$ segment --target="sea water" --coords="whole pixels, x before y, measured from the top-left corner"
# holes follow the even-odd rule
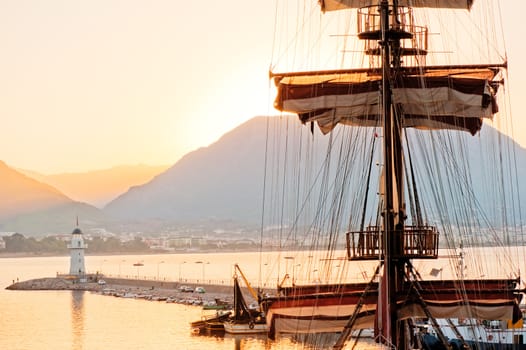
[[[112,297],[84,291],[13,291],[4,289],[13,282],[42,277],[52,277],[69,269],[69,257],[0,258],[0,350],[68,349],[74,350],[110,349],[114,350],[211,349],[217,350],[226,349],[296,349],[305,347],[291,339],[282,339],[276,342],[268,340],[263,336],[197,336],[192,334],[189,323],[201,319],[203,311],[201,307],[170,303]],[[90,272],[98,271],[108,275],[145,279],[196,282],[231,283],[234,262],[246,266],[246,275],[255,277],[259,266],[254,260],[255,253],[223,254],[186,254],[86,256],[86,269]]]
[[[197,349],[218,350],[224,349],[283,350],[318,348],[329,347],[333,342],[320,338],[312,338],[306,345],[294,338],[283,338],[272,342],[263,336],[193,336],[188,323],[201,319],[203,311],[201,307],[161,302],[111,297],[89,292],[65,291],[12,291],[4,289],[13,282],[43,277],[54,277],[58,273],[66,273],[69,269],[69,256],[55,257],[0,258],[0,350],[28,350],[43,349],[94,350],[98,349],[127,350]],[[283,275],[287,274],[298,284],[315,281],[334,282],[342,272],[339,267],[344,251],[332,256],[338,264],[330,271],[321,267],[326,260],[307,252],[301,260],[298,253],[274,253],[240,252],[236,253],[128,255],[86,256],[86,270],[91,273],[99,272],[105,275],[186,283],[220,284],[231,285],[235,263],[239,264],[245,276],[253,286],[269,287],[274,288]],[[447,258],[414,262],[416,268],[428,279],[452,278],[452,271],[447,269],[447,265],[456,266],[459,260],[445,251]],[[505,262],[496,260],[496,248],[477,248],[479,258],[475,260],[465,259],[463,273],[468,277],[482,277],[479,264],[501,271]],[[352,281],[364,281],[370,278],[374,265],[366,266],[362,263],[346,272]],[[520,262],[517,269],[524,265],[524,249],[513,250]],[[440,270],[439,274],[428,275],[431,270]],[[487,275],[483,277],[503,277],[496,275]]]

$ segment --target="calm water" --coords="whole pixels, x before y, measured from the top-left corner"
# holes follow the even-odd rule
[[[57,272],[64,273],[69,269],[69,257],[43,257],[39,258],[0,258],[0,350],[45,349],[91,350],[96,349],[128,350],[139,349],[151,350],[174,349],[224,349],[285,350],[311,348],[287,338],[274,342],[262,338],[246,337],[207,337],[191,335],[189,323],[202,317],[202,309],[198,307],[139,300],[109,297],[87,292],[57,291],[10,291],[3,289],[16,280],[55,276]],[[192,254],[106,256],[86,256],[86,267],[89,272],[101,271],[105,274],[175,281],[206,282],[230,284],[233,273],[233,264],[238,263],[254,286],[276,286],[278,277],[288,273],[299,283],[316,280],[335,281],[343,272],[341,256],[332,256],[336,264],[331,267],[324,266],[327,260],[309,251],[303,258],[300,254],[268,253],[261,256],[257,253]],[[479,250],[477,259],[465,259],[465,273],[467,277],[482,277],[482,271],[498,270],[511,262],[497,258],[496,249],[486,249]],[[436,261],[414,262],[421,274],[434,268],[441,268],[441,275],[426,278],[451,278],[451,271],[445,266],[458,263],[449,259],[441,259]],[[369,279],[376,263],[368,266],[361,262],[358,266],[344,268],[347,281],[362,281]],[[520,264],[512,264],[515,270],[520,270],[524,263],[524,249],[514,250],[513,255],[520,258]],[[137,262],[142,262],[143,266],[133,266]]]
[[[208,337],[191,335],[189,323],[202,317],[202,309],[198,307],[104,296],[88,292],[56,291],[9,291],[5,289],[12,281],[54,276],[58,272],[65,272],[69,266],[69,257],[44,257],[40,258],[0,258],[0,349],[12,350],[23,349],[71,349],[75,350],[108,349],[116,350],[147,349],[230,349],[296,349],[305,348],[289,339],[283,339],[278,342],[271,342],[263,338],[247,337]],[[170,255],[125,256],[86,256],[86,267],[88,271],[101,271],[110,274],[157,279],[208,280],[230,282],[233,268],[233,254],[195,254],[189,255],[174,254]],[[236,261],[247,266],[256,266],[253,253],[235,254]],[[247,269],[246,274],[257,278],[258,271]],[[145,266],[137,267],[132,263],[142,261]]]

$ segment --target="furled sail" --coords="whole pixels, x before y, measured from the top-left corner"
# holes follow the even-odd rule
[[[281,296],[272,302],[267,318],[271,332],[292,333],[308,333],[315,329],[319,332],[336,332],[341,330],[350,318],[358,304],[362,304],[354,328],[359,329],[373,328],[375,320],[374,314],[378,302],[379,284],[375,282],[369,285],[363,283],[335,285],[297,286],[281,289]],[[510,279],[506,280],[473,280],[455,281],[451,280],[429,281],[421,281],[419,285],[421,298],[417,300],[406,297],[415,286],[407,282],[397,301],[399,303],[398,312],[400,319],[415,317],[424,319],[430,315],[425,312],[424,307],[434,318],[467,318],[472,317],[488,320],[510,320],[515,324],[522,316],[518,304],[521,300],[521,290],[516,290],[519,280]],[[458,288],[462,284],[463,288]]]
[[[428,8],[460,9],[470,9],[474,1],[475,0],[398,0],[398,6],[409,6],[415,8],[423,7]],[[382,1],[378,0],[319,0],[321,7],[323,11],[329,11],[364,7],[377,5]],[[389,0],[389,4],[393,2],[393,0]]]
[[[412,127],[422,129],[443,129],[464,130],[474,134],[480,130],[483,118],[491,119],[498,109],[495,97],[499,83],[494,80],[497,69],[488,67],[473,69],[431,69],[415,74],[409,69],[403,74],[398,75],[392,83],[392,102],[401,117],[403,127]],[[370,70],[356,70],[354,71],[343,71],[300,73],[283,75],[275,74],[275,80],[278,90],[275,107],[280,110],[297,114],[303,123],[317,122],[322,133],[328,133],[338,124],[376,127],[381,125],[381,76]]]

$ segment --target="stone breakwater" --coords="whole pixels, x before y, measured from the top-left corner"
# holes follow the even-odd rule
[[[16,282],[5,288],[9,290],[78,290],[94,292],[106,295],[121,297],[174,302],[197,305],[213,305],[219,300],[231,304],[233,301],[233,286],[225,285],[201,285],[173,282],[101,277],[96,281],[80,282],[71,279],[58,277],[51,278],[41,278],[24,281]],[[250,295],[246,289],[242,287],[244,295],[248,303],[256,301]],[[195,291],[192,292],[184,292],[179,289],[183,285],[189,287]],[[199,293],[195,292],[196,287],[204,287],[205,293]],[[100,282],[101,278],[105,283]]]
[[[100,287],[97,283],[74,283],[73,281],[62,278],[39,278],[26,281],[17,282],[5,288],[11,290],[79,290],[94,291],[98,291]]]

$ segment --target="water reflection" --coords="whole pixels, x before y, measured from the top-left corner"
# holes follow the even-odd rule
[[[223,333],[223,339],[234,339],[234,350],[240,350],[253,349],[257,343],[258,348],[265,349],[271,349],[272,345],[272,341],[267,338],[266,335],[256,334],[241,335],[237,335],[225,333]]]
[[[71,313],[72,335],[72,349],[79,350],[83,349],[84,320],[84,291],[72,291]]]

